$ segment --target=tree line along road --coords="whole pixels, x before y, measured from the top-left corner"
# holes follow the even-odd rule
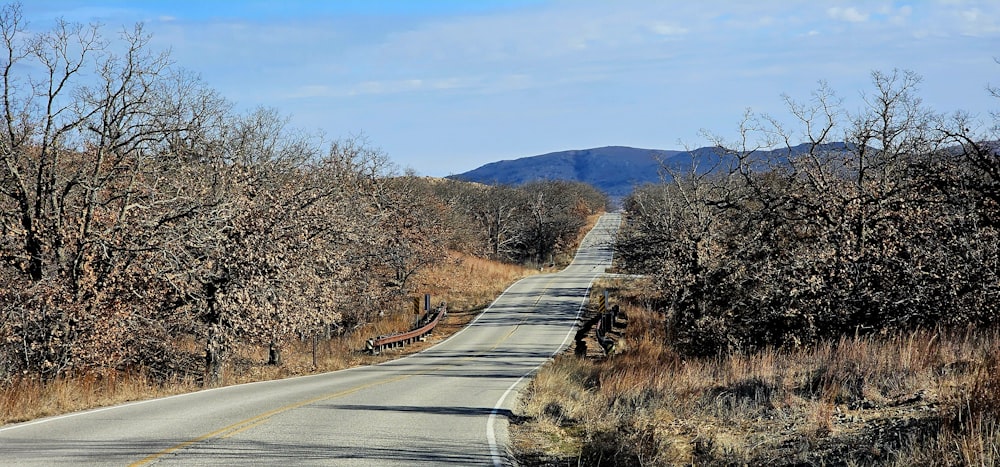
[[[572,264],[561,272],[528,277],[514,284],[466,329],[425,351],[387,363],[311,376],[233,386],[54,417],[0,427],[0,465],[230,465],[241,464],[266,465],[508,465],[507,421],[519,390],[534,371],[568,343],[593,281],[610,265],[620,214],[605,214],[582,243]]]

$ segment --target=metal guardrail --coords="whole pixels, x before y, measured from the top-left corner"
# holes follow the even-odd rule
[[[434,310],[428,312],[421,320],[417,327],[410,331],[406,332],[380,336],[370,339],[366,343],[366,350],[376,355],[389,348],[402,347],[417,341],[424,341],[434,328],[439,322],[441,318],[447,315],[447,308],[444,302]]]

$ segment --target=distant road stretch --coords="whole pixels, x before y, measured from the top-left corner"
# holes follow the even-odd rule
[[[0,465],[371,465],[507,465],[507,420],[518,390],[534,370],[567,344],[593,279],[602,274],[612,259],[611,243],[620,222],[620,214],[606,214],[584,240],[573,263],[560,273],[532,276],[514,284],[470,326],[449,339],[425,351],[387,363],[312,376],[234,386],[48,418],[0,428]]]

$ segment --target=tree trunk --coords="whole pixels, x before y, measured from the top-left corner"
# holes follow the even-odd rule
[[[279,346],[273,341],[269,344],[268,359],[268,365],[281,365],[281,354]]]
[[[317,347],[319,336],[314,334],[312,337],[312,365],[314,369],[318,368],[317,361]]]
[[[210,328],[206,345],[205,358],[206,367],[204,379],[204,386],[209,387],[215,387],[221,385],[222,376],[223,354],[223,347],[219,341],[215,324]]]

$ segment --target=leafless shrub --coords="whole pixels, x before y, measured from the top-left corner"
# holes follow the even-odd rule
[[[511,431],[523,460],[544,459],[551,464],[626,465],[805,465],[991,465],[997,460],[1000,426],[997,422],[996,353],[1000,337],[996,329],[926,330],[842,337],[795,349],[770,347],[753,352],[736,352],[704,357],[683,356],[664,344],[666,337],[662,313],[619,297],[629,317],[625,350],[611,358],[595,361],[564,354],[542,369],[522,398],[522,405]]]

